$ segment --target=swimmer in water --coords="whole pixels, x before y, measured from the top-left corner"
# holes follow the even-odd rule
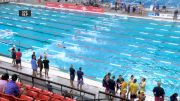
[[[73,37],[72,35],[72,40],[76,40],[77,38],[77,36],[75,34]]]
[[[66,47],[59,43],[56,45],[60,48],[66,48]]]
[[[77,29],[76,34],[81,34],[81,32],[82,31],[78,30]]]

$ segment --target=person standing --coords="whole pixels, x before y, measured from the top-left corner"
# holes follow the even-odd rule
[[[112,73],[109,73],[105,75],[102,83],[103,85],[104,88],[105,86],[105,92],[108,93],[109,93],[109,82],[111,74]]]
[[[134,101],[135,98],[137,98],[138,84],[136,83],[137,81],[137,79],[134,79],[133,83],[130,84],[128,94],[128,96],[130,92],[130,95],[131,101]]]
[[[178,98],[178,94],[176,93],[174,93],[174,94],[170,96],[170,101],[178,101],[177,96]]]
[[[119,75],[119,77],[116,81],[116,94],[120,88],[121,89],[122,77],[122,75]]]
[[[70,81],[71,87],[75,88],[74,87],[74,85],[73,81],[74,83],[75,74],[75,70],[72,64],[71,65],[69,70],[70,72]]]
[[[134,80],[134,75],[131,75],[131,76],[128,82],[128,86],[130,86],[131,82],[132,84]]]
[[[36,59],[36,57],[35,52],[33,52],[31,58],[32,56],[32,60],[34,55],[35,57],[35,61]]]
[[[77,72],[78,80],[77,86],[78,90],[80,85],[80,90],[82,90],[83,81],[83,77],[84,73],[83,74],[82,69],[81,66]]]
[[[146,80],[146,78],[142,78],[142,79],[139,85],[140,87],[140,92],[143,92],[141,91],[145,92]]]
[[[127,81],[126,83],[122,77],[121,83],[121,87],[120,98],[121,96],[124,100],[126,98],[127,88],[127,84],[128,86]]]
[[[21,52],[19,48],[17,53],[16,51],[16,65],[18,70],[19,66],[18,64],[20,64],[20,69],[22,69],[21,62],[22,53]]]
[[[157,87],[154,87],[153,92],[155,97],[155,101],[164,101],[164,97],[165,93],[163,88],[161,86],[161,82],[158,82],[157,85]]]
[[[32,73],[35,78],[37,74],[37,66],[38,68],[37,63],[35,59],[37,58],[34,56],[33,56],[31,61],[31,65],[32,67],[33,73]]]
[[[178,16],[178,10],[176,10],[174,11],[173,20],[177,20]]]
[[[13,68],[16,64],[16,53],[15,48],[12,48],[11,54],[12,56],[12,60]]]
[[[40,56],[37,62],[38,66],[40,70],[40,77],[42,77],[43,64],[42,57],[43,56]]]
[[[109,80],[109,89],[110,89],[109,93],[113,95],[115,95],[115,87],[116,85],[115,80],[115,76],[112,76],[112,79]]]
[[[48,74],[49,70],[49,59],[48,61],[47,56],[45,56],[43,61],[45,72],[45,77],[48,77],[49,78]]]

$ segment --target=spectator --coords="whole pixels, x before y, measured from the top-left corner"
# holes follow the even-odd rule
[[[116,88],[116,94],[118,90],[121,89],[122,77],[122,75],[119,75],[119,77],[116,81],[116,86],[117,90]]]
[[[74,70],[72,63],[69,70],[70,72],[70,82],[72,87],[74,88],[74,84],[73,84],[75,76],[75,68]]]
[[[35,55],[34,54],[31,61],[31,64],[33,72],[33,76],[36,77],[37,73],[37,66],[38,68],[37,63],[35,59],[36,59]]]
[[[16,82],[16,81],[18,77],[15,73],[13,76],[12,74],[12,80],[8,82],[5,88],[5,92],[3,93],[11,95],[18,97],[20,94],[20,90],[17,85]]]
[[[112,73],[109,73],[105,75],[102,83],[103,83],[103,87],[105,87],[105,92],[108,93],[109,91],[109,82],[111,74]]]
[[[159,82],[156,84],[159,86],[155,87],[154,86],[153,92],[155,97],[155,101],[164,101],[164,97],[165,93],[163,88],[161,87],[161,83]]]
[[[48,74],[49,70],[49,59],[48,61],[47,56],[45,56],[43,61],[45,72],[45,77],[48,77],[49,78]]]
[[[121,84],[121,89],[120,96],[125,99],[126,98],[127,88],[127,84],[128,86],[127,81],[126,83],[122,77]]]
[[[0,85],[0,91],[1,93],[5,91],[4,90],[9,78],[9,74],[7,73],[6,73],[1,76]]]
[[[144,91],[140,91],[138,95],[138,101],[145,101],[146,95],[145,97]]]
[[[22,52],[21,54],[20,50],[19,48],[17,53],[16,51],[16,65],[18,70],[19,66],[18,64],[20,64],[20,69],[22,69],[21,62]]]
[[[35,61],[36,59],[36,57],[35,52],[33,52],[31,58],[32,56],[32,60],[34,55],[35,57]]]
[[[139,85],[140,87],[140,91],[144,91],[145,92],[146,80],[146,78],[142,78],[142,80]]]
[[[128,94],[128,96],[130,92],[130,95],[131,101],[134,101],[135,98],[137,98],[138,84],[136,83],[137,81],[137,79],[134,79],[133,83],[130,84]]]
[[[131,75],[130,80],[128,81],[128,85],[129,87],[132,82],[133,84],[134,79],[134,75]]]
[[[40,70],[40,78],[42,75],[43,65],[42,56],[40,56],[37,63]]]
[[[108,83],[109,83],[109,89],[110,89],[109,93],[115,95],[115,87],[116,85],[115,80],[115,76],[112,76],[112,80],[111,78]]]
[[[174,94],[170,96],[170,101],[178,101],[177,96],[178,98],[178,94],[176,93],[174,93]]]
[[[12,48],[11,54],[12,56],[12,63],[14,67],[16,63],[16,53],[15,48]]]
[[[177,20],[178,16],[178,10],[175,10],[174,13],[173,20]]]
[[[83,74],[82,69],[81,66],[77,72],[78,80],[77,86],[78,90],[80,85],[80,90],[82,90],[83,81],[83,77],[84,73]]]

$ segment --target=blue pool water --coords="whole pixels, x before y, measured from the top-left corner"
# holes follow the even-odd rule
[[[114,16],[93,14],[87,13],[82,13],[58,10],[47,9],[13,4],[0,4],[0,53],[4,55],[11,55],[7,50],[14,44],[23,51],[23,61],[30,61],[31,57],[32,51],[36,52],[37,56],[42,55],[46,52],[50,61],[50,65],[68,71],[70,64],[73,64],[76,69],[77,69],[81,66],[87,77],[101,82],[104,75],[108,72],[110,72],[117,77],[120,73],[127,81],[131,74],[135,75],[139,82],[142,77],[147,78],[147,93],[152,94],[153,87],[156,86],[156,81],[161,81],[164,88],[165,88],[166,94],[168,96],[175,92],[180,93],[180,23],[140,19]],[[22,9],[28,9],[32,10],[32,17],[18,17],[18,10]],[[63,44],[66,48],[66,49],[58,47],[58,44]]]

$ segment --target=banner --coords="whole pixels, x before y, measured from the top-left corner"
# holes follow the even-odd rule
[[[72,4],[66,4],[68,3],[64,4],[66,3],[62,4],[64,3],[52,2],[46,2],[46,6],[49,7],[63,8],[68,9],[78,10],[83,11],[96,12],[100,13],[104,13],[104,9],[99,7],[87,6]]]

